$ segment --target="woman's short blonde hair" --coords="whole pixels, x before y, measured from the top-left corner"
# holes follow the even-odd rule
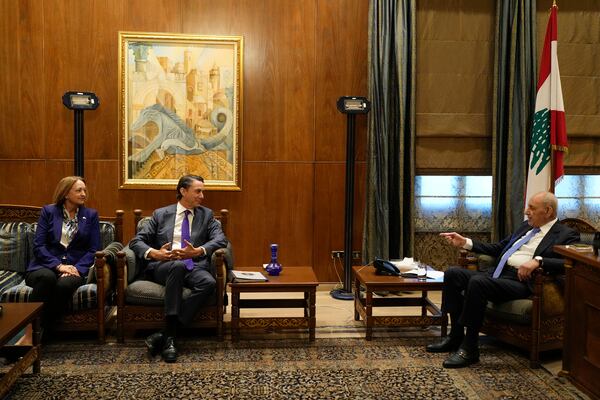
[[[82,177],[78,176],[68,176],[61,179],[57,185],[54,192],[53,198],[53,202],[58,206],[62,206],[64,203],[67,195],[71,189],[74,184],[79,180],[85,183],[85,181]]]

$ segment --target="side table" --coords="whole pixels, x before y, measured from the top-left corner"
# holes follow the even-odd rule
[[[315,337],[316,315],[316,289],[318,285],[317,279],[311,267],[284,267],[279,276],[270,276],[258,267],[249,267],[243,268],[236,267],[236,270],[247,271],[261,271],[269,280],[264,282],[233,282],[229,284],[232,296],[232,315],[231,320],[233,341],[239,340],[240,328],[308,328],[310,341],[314,341]],[[263,317],[240,317],[241,308],[301,308],[305,311],[303,317],[269,317],[268,313]],[[273,296],[248,299],[240,299],[241,293],[270,293],[273,292],[298,292],[303,293],[303,299],[275,298]]]
[[[14,383],[29,367],[33,365],[33,373],[39,373],[41,369],[40,356],[41,352],[40,345],[41,339],[40,320],[43,303],[35,302],[29,303],[3,303],[0,318],[0,354],[10,360],[16,360],[8,372],[4,375],[0,381],[0,398],[4,397]],[[33,343],[29,346],[8,346],[5,344],[30,323],[33,325]]]
[[[441,311],[427,296],[428,291],[437,290],[442,290],[443,284],[443,277],[435,279],[429,279],[422,281],[415,278],[405,278],[398,276],[375,275],[375,269],[371,266],[354,266],[353,270],[354,278],[354,290],[355,320],[358,321],[362,317],[366,325],[366,340],[372,340],[373,326],[420,326],[441,325],[442,336],[446,336],[448,319],[446,314]],[[421,307],[421,316],[396,315],[380,316],[373,316],[373,307],[405,307],[408,306],[416,306]],[[373,291],[421,291],[421,297],[373,298]],[[362,285],[365,289],[364,296],[360,289]]]

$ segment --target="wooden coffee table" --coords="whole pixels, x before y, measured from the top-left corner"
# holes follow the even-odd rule
[[[43,303],[33,302],[31,303],[2,303],[2,313],[0,316],[0,355],[10,360],[17,360],[9,371],[4,375],[0,381],[0,398],[3,398],[17,379],[33,364],[33,373],[39,373],[41,369],[40,358],[40,320]],[[5,344],[30,323],[33,324],[33,344],[29,346],[8,346]]]
[[[316,289],[318,285],[318,281],[311,267],[284,267],[279,276],[270,276],[258,267],[242,268],[236,266],[235,270],[248,271],[261,271],[269,280],[265,282],[233,282],[229,284],[232,296],[232,341],[239,340],[240,327],[249,328],[308,328],[310,341],[314,341],[315,337],[316,315]],[[304,317],[271,317],[267,316],[263,317],[243,318],[239,316],[241,308],[302,308],[304,312]],[[274,298],[270,292],[298,292],[303,293],[303,298],[294,299],[284,298]],[[241,293],[269,293],[268,298],[240,299]]]
[[[442,290],[443,284],[443,277],[436,279],[428,279],[422,282],[416,278],[404,278],[396,276],[388,276],[376,275],[374,266],[354,266],[353,270],[354,276],[354,288],[355,320],[362,318],[366,325],[366,340],[371,340],[374,326],[422,326],[441,325],[442,337],[447,335],[447,317],[427,296],[428,291],[437,290]],[[391,315],[387,316],[373,316],[373,307],[406,307],[413,306],[421,307],[421,316],[413,316]],[[417,291],[421,292],[421,297],[410,297],[406,296],[394,297],[373,298],[373,291]],[[365,289],[364,295],[360,289],[362,285]]]

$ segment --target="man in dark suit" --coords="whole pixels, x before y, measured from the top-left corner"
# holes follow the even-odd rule
[[[181,178],[177,186],[177,195],[178,203],[155,210],[149,222],[140,229],[129,245],[138,258],[147,260],[145,272],[148,278],[165,286],[165,304],[166,326],[164,330],[150,335],[146,340],[146,344],[152,355],[161,350],[163,359],[167,362],[175,362],[177,358],[175,343],[177,324],[188,325],[202,304],[215,293],[216,282],[209,270],[211,253],[227,245],[227,240],[218,221],[214,218],[211,210],[201,205],[203,198],[204,181],[201,176],[187,175]],[[191,295],[183,299],[183,287],[191,289]]]
[[[531,284],[530,279],[534,270],[541,267],[548,273],[557,274],[564,272],[564,260],[553,251],[553,246],[559,244],[567,244],[579,241],[579,233],[559,223],[557,217],[557,198],[550,192],[540,192],[531,197],[525,212],[527,220],[510,236],[497,243],[488,244],[466,238],[455,232],[440,234],[452,245],[479,253],[490,255],[498,258],[497,266],[487,273],[452,267],[445,273],[442,297],[442,309],[450,315],[452,325],[450,335],[437,343],[431,344],[426,347],[427,352],[452,352],[442,365],[446,368],[462,368],[479,361],[478,341],[479,331],[482,325],[487,302],[500,302],[529,297],[531,293]]]

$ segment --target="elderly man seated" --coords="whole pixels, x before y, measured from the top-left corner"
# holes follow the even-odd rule
[[[550,192],[540,192],[531,197],[525,212],[527,220],[510,236],[497,243],[487,244],[466,238],[455,232],[441,234],[451,245],[498,258],[498,264],[488,273],[457,268],[450,268],[445,274],[442,296],[442,309],[451,316],[451,334],[438,343],[428,345],[425,349],[429,352],[451,352],[450,356],[442,363],[444,368],[460,368],[468,366],[479,361],[478,339],[488,301],[501,302],[529,297],[531,293],[531,279],[533,270],[543,266],[544,270],[552,274],[564,273],[564,260],[552,250],[554,245],[573,243],[579,241],[579,233],[557,222],[557,198]]]

